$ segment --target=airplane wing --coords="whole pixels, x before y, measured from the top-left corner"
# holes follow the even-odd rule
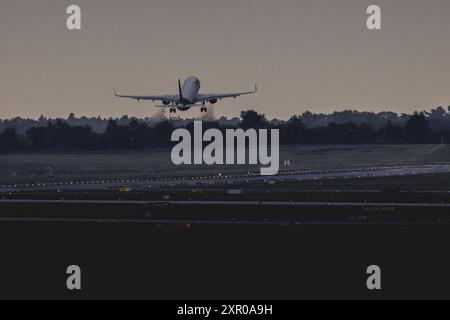
[[[197,102],[200,102],[212,100],[220,100],[226,98],[236,98],[242,95],[245,95],[254,94],[258,91],[257,86],[256,84],[255,87],[254,91],[235,93],[215,94],[202,94],[198,95]]]
[[[116,90],[114,90],[114,95],[117,96],[115,97],[132,99],[140,101],[141,100],[150,100],[154,102],[155,101],[161,101],[178,102],[179,100],[179,96],[177,95],[171,95],[151,96],[139,96],[127,95],[123,95],[117,94]]]

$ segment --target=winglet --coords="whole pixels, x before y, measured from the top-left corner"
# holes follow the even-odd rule
[[[254,91],[255,93],[258,92],[258,87],[256,83],[255,84],[255,90]]]
[[[118,95],[115,88],[114,89],[114,94],[117,98],[118,96]]]

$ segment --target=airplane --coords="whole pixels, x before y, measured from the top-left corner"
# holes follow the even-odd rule
[[[190,76],[184,82],[182,87],[181,80],[178,80],[179,95],[143,96],[122,95],[118,94],[114,88],[114,93],[116,97],[123,98],[133,99],[138,101],[142,100],[161,101],[163,105],[158,105],[154,107],[170,108],[170,113],[176,113],[177,110],[186,111],[193,107],[201,107],[201,112],[207,112],[206,102],[213,104],[217,103],[220,100],[227,98],[236,98],[242,95],[256,94],[257,90],[257,85],[255,85],[254,91],[236,93],[216,94],[200,94],[199,91],[201,86],[200,81],[196,76]]]

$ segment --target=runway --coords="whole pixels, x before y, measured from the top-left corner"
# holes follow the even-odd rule
[[[302,202],[280,201],[133,201],[107,200],[41,200],[1,199],[0,204],[0,222],[57,222],[80,223],[140,223],[157,225],[181,225],[185,227],[208,225],[259,225],[298,226],[314,224],[323,225],[342,224],[346,225],[365,224],[400,224],[407,225],[430,224],[450,224],[450,218],[448,214],[450,207],[450,203],[433,203],[351,202]]]
[[[124,187],[142,191],[156,189],[183,187],[205,187],[242,185],[260,183],[292,182],[343,179],[358,179],[376,177],[388,177],[409,176],[431,174],[450,173],[450,165],[417,165],[415,166],[386,166],[378,167],[323,170],[284,171],[274,176],[262,176],[256,173],[224,174],[218,175],[192,176],[188,175],[182,176],[171,176],[154,178],[150,177],[123,179],[115,179],[99,180],[91,179],[75,181],[53,181],[45,183],[0,184],[0,193],[24,191],[78,191],[101,190],[118,190]]]
[[[362,202],[300,202],[278,201],[140,201],[106,200],[32,200],[10,199],[0,199],[0,205],[3,204],[54,205],[60,204],[67,205],[120,205],[126,206],[133,205],[148,205],[152,206],[159,205],[164,205],[176,207],[201,206],[205,206],[228,207],[232,206],[245,207],[321,207],[327,206],[332,207],[384,207],[407,208],[450,208],[450,204],[444,203],[396,203],[392,202],[388,203]]]

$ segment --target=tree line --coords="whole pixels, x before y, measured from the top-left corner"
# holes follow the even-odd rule
[[[399,114],[390,111],[378,112],[373,112],[350,110],[344,110],[342,111],[336,111],[328,114],[306,111],[296,117],[300,117],[307,128],[325,127],[333,123],[338,125],[350,123],[350,122],[358,125],[365,124],[374,129],[378,129],[384,126],[389,122],[393,125],[403,127],[410,118],[411,114]],[[90,126],[94,132],[100,133],[104,133],[109,122],[112,120],[116,121],[118,125],[128,125],[134,120],[152,126],[162,121],[167,119],[163,113],[159,113],[152,117],[138,118],[125,115],[121,117],[110,119],[99,116],[95,117],[77,116],[72,112],[67,118],[59,118],[72,126]],[[59,119],[55,119],[41,116],[37,119],[33,119],[17,117],[10,119],[0,119],[0,133],[9,128],[15,128],[18,134],[25,134],[30,128],[46,126],[49,121],[54,122]],[[422,111],[418,114],[425,116],[429,122],[429,126],[434,130],[444,130],[450,127],[450,108],[437,107],[428,111]],[[241,119],[238,117],[229,118],[225,117],[214,119],[221,125],[226,126],[230,125],[237,126]],[[176,127],[184,126],[195,119],[177,119],[171,118],[171,123]],[[286,120],[272,119],[268,122],[278,126],[287,122]],[[205,120],[214,118],[212,114],[208,114]]]
[[[166,119],[151,125],[135,119],[126,124],[119,124],[117,120],[109,120],[104,131],[100,133],[95,131],[88,125],[72,125],[62,119],[58,119],[41,126],[31,127],[22,135],[13,127],[5,129],[0,134],[0,153],[33,152],[47,151],[56,152],[101,151],[138,150],[170,147],[172,144],[170,140],[172,132],[177,126],[170,120]],[[416,113],[410,116],[403,126],[397,125],[388,120],[383,126],[377,128],[365,123],[359,124],[353,122],[339,123],[332,122],[323,126],[313,127],[306,126],[302,116],[293,116],[290,120],[282,122],[268,121],[265,116],[252,110],[242,113],[239,121],[234,124],[228,123],[224,124],[219,121],[210,121],[204,122],[203,129],[216,128],[224,132],[227,129],[280,129],[280,143],[284,145],[307,144],[433,144],[450,143],[450,129],[440,129],[436,130],[431,128],[429,118],[424,114]],[[194,122],[187,122],[183,127],[192,130]]]

